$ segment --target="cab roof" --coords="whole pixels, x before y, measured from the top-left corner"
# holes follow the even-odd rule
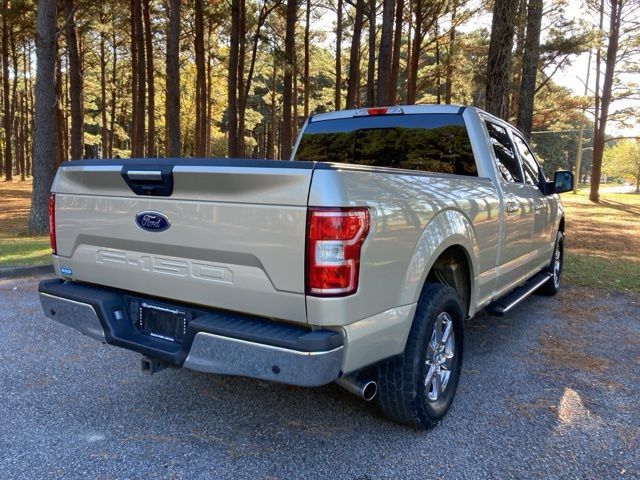
[[[421,104],[417,105],[402,105],[383,107],[365,107],[357,109],[343,110],[331,112],[315,114],[309,118],[309,123],[329,120],[333,120],[376,115],[395,114],[461,114],[467,108],[473,108],[468,106],[456,105],[430,104]]]

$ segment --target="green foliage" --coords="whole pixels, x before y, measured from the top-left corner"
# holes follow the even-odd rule
[[[614,146],[606,148],[604,153],[603,170],[606,174],[623,179],[633,179],[636,185],[636,192],[640,192],[640,140],[623,140],[616,143]]]

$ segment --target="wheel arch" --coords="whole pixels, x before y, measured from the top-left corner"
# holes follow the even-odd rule
[[[463,302],[463,307],[468,316],[470,310],[472,287],[472,275],[471,262],[468,251],[461,245],[456,244],[448,247],[442,252],[434,262],[426,276],[424,283],[440,283],[451,287],[456,290]]]
[[[441,212],[434,217],[424,229],[416,245],[408,270],[404,287],[403,296],[407,303],[416,303],[425,283],[435,279],[438,283],[448,284],[458,291],[464,302],[467,316],[472,316],[475,312],[475,298],[476,294],[475,281],[479,257],[478,246],[475,231],[470,221],[460,211],[449,209]],[[459,271],[454,274],[451,270],[447,275],[447,266]]]

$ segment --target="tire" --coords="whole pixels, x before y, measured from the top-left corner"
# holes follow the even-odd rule
[[[445,285],[434,283],[426,283],[421,293],[412,326],[403,353],[378,365],[378,386],[377,405],[382,414],[393,421],[420,429],[429,429],[436,425],[446,414],[453,400],[457,387],[461,370],[463,347],[463,303],[455,290]],[[434,382],[440,382],[443,388],[434,393]],[[431,346],[434,340],[440,340],[436,350]],[[450,331],[445,340],[445,332],[448,327]],[[427,375],[431,376],[431,382],[427,382]]]
[[[561,274],[562,274],[564,255],[564,237],[562,232],[558,231],[554,250],[551,262],[546,269],[546,271],[552,274],[552,278],[541,286],[536,293],[547,296],[553,296],[557,294],[560,288]]]

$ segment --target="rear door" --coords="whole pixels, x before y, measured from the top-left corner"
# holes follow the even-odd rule
[[[526,191],[533,203],[534,213],[534,220],[532,240],[532,250],[535,257],[535,263],[532,267],[536,270],[542,265],[549,263],[554,245],[553,231],[555,214],[552,210],[553,202],[550,202],[548,197],[543,194],[541,187],[544,177],[532,151],[526,142],[518,132],[512,131],[514,142],[522,163]]]
[[[313,167],[309,162],[221,160],[135,160],[68,162],[59,170],[52,189],[56,194],[56,226],[59,269],[73,280],[93,283],[178,301],[302,322],[306,321],[304,290],[304,258],[307,198]],[[173,183],[169,190],[163,190],[169,180]]]
[[[507,130],[504,126],[487,119],[485,123],[493,149],[498,181],[503,194],[503,216],[504,220],[498,259],[499,272],[496,287],[496,297],[506,290],[525,279],[531,267],[531,254],[532,236],[534,225],[534,205],[528,187],[524,182],[522,169],[515,148]]]

